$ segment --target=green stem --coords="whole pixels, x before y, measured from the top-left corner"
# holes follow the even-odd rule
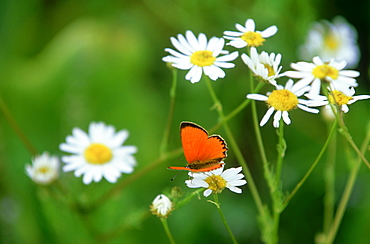
[[[217,194],[213,194],[214,198],[214,202],[213,202],[217,209],[221,217],[223,223],[232,240],[233,243],[236,244],[238,243],[231,230],[221,209],[221,207],[219,201],[218,196]]]
[[[337,135],[338,134],[334,133],[331,142],[328,147],[328,154],[326,166],[324,170],[325,191],[324,202],[324,211],[323,228],[323,232],[325,235],[328,233],[329,229],[332,224],[334,214],[335,192],[335,168],[337,139]]]
[[[0,96],[0,109],[3,113],[6,119],[14,131],[23,143],[32,156],[36,156],[38,153],[36,149],[28,139],[24,133],[18,125],[16,121],[9,110],[2,98]]]
[[[173,117],[174,113],[175,101],[176,96],[177,80],[177,69],[171,69],[172,73],[172,77],[173,77],[172,81],[172,85],[170,91],[170,103],[168,116],[164,133],[162,141],[160,147],[160,155],[162,156],[166,153],[168,145]]]
[[[176,243],[169,228],[167,221],[167,218],[160,218],[161,221],[164,229],[169,240],[171,244],[175,244]]]
[[[259,193],[253,179],[252,175],[240,149],[227,123],[224,119],[225,118],[223,113],[221,104],[219,104],[219,101],[216,96],[211,83],[209,79],[207,77],[206,82],[214,102],[220,105],[216,105],[219,109],[217,110],[219,114],[220,120],[223,121],[223,126],[225,130],[228,137],[228,142],[233,150],[236,158],[239,163],[242,167],[246,178],[254,201],[256,205],[258,210],[261,214],[264,213],[264,207],[261,200]]]
[[[341,223],[351,195],[357,178],[359,169],[360,169],[362,158],[359,154],[357,160],[353,166],[348,179],[342,196],[337,209],[334,219],[333,223],[327,236],[326,235],[325,244],[329,244],[333,243]],[[370,123],[369,121],[367,128],[367,133],[362,145],[360,152],[362,156],[365,153],[370,141]]]
[[[328,98],[329,104],[330,105],[333,112],[334,113],[339,125],[341,134],[343,135],[345,139],[346,139],[357,154],[359,156],[369,169],[370,169],[370,164],[363,154],[357,146],[353,140],[351,135],[350,135],[349,131],[344,122],[343,118],[344,117],[339,115],[343,115],[343,114],[340,109],[340,107],[339,105],[330,103],[329,95],[328,91],[324,85],[324,88],[323,88],[325,96]],[[335,96],[332,97],[335,99]],[[337,102],[335,101],[334,101],[335,103]]]
[[[189,195],[187,197],[176,203],[176,209],[179,209],[180,208],[187,203],[195,196],[199,195],[200,192],[204,191],[204,188],[199,188],[201,189],[198,189],[194,191]]]
[[[280,120],[280,124],[279,128],[278,135],[279,136],[277,149],[278,155],[277,154],[276,173],[276,183],[275,183],[277,187],[280,186],[280,182],[281,174],[283,159],[285,155],[286,147],[286,143],[284,139],[284,124],[283,120]]]
[[[334,135],[337,125],[337,121],[335,120],[332,127],[329,135],[325,143],[317,157],[314,162],[304,176],[298,183],[294,189],[285,200],[283,205],[286,207],[289,202],[292,198],[297,192],[300,188],[305,182],[319,162],[327,148],[333,135]]]

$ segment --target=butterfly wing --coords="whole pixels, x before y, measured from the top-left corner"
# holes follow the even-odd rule
[[[181,140],[184,152],[185,157],[189,165],[198,163],[200,164],[205,163],[209,161],[216,160],[220,161],[227,156],[226,154],[227,148],[226,144],[222,137],[216,135],[208,136],[208,132],[200,126],[196,124],[189,122],[182,122],[180,128]]]

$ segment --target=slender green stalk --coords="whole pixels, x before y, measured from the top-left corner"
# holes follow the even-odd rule
[[[325,244],[330,244],[334,242],[337,233],[340,225],[341,223],[351,195],[358,175],[358,172],[360,168],[362,159],[360,155],[358,155],[358,158],[354,165],[353,165],[348,179],[342,196],[337,209],[334,219],[333,223],[328,234],[325,239]],[[366,136],[364,140],[360,151],[362,155],[365,153],[370,141],[370,123],[369,121],[367,128],[367,132]]]
[[[164,229],[169,240],[171,244],[175,244],[176,243],[169,228],[167,221],[167,218],[160,218],[161,221]]]
[[[319,162],[327,148],[334,133],[335,133],[337,126],[337,121],[335,120],[329,134],[327,139],[325,143],[317,157],[314,162],[304,176],[298,183],[291,193],[289,195],[285,200],[284,203],[285,208],[289,202],[292,198],[297,192],[300,188],[305,182]]]
[[[179,209],[180,208],[191,200],[193,197],[198,196],[201,191],[204,191],[204,188],[199,188],[201,189],[198,189],[194,191],[189,195],[180,201],[176,203],[176,209]]]
[[[359,156],[369,169],[370,169],[370,164],[363,154],[357,146],[355,142],[353,140],[351,135],[348,130],[348,129],[345,124],[342,116],[339,115],[344,115],[340,112],[340,106],[335,105],[329,102],[329,105],[330,105],[333,112],[338,122],[338,124],[340,128],[340,132],[349,143],[354,150],[357,154]],[[329,95],[328,91],[324,85],[323,91],[324,89],[324,91],[325,96],[328,98],[328,102],[329,100]],[[334,101],[336,104],[335,97],[333,95]]]
[[[221,209],[221,206],[218,198],[218,194],[213,194],[214,198],[214,202],[213,202],[217,209],[221,217],[223,223],[227,231],[231,238],[233,243],[236,244],[238,243],[231,230]]]
[[[335,193],[335,171],[336,153],[337,139],[337,135],[338,134],[334,133],[331,141],[328,147],[328,150],[326,166],[324,170],[325,193],[324,200],[324,211],[323,228],[323,232],[325,235],[328,233],[329,229],[332,224],[334,215]]]
[[[32,144],[18,125],[16,121],[9,110],[2,98],[0,96],[0,109],[3,113],[6,119],[14,131],[23,143],[32,156],[36,156],[38,153],[36,149]]]
[[[162,156],[166,153],[168,145],[173,117],[174,111],[176,94],[177,82],[177,69],[171,68],[173,80],[172,78],[172,85],[170,91],[170,103],[168,116],[164,133],[160,147],[160,155]]]
[[[279,137],[278,141],[277,152],[276,174],[276,186],[279,186],[280,184],[280,180],[282,167],[283,159],[285,155],[286,147],[286,143],[284,139],[284,124],[283,120],[280,120],[280,124],[278,132],[278,137]]]
[[[212,98],[214,102],[218,108],[218,112],[220,117],[220,121],[224,121],[223,126],[225,130],[228,137],[228,144],[230,145],[234,152],[236,158],[243,168],[243,171],[247,180],[252,196],[259,212],[262,214],[265,210],[258,191],[253,179],[252,175],[246,162],[230,129],[226,121],[222,119],[224,118],[224,115],[222,109],[222,107],[218,100],[216,96],[209,78],[205,79],[210,92]]]

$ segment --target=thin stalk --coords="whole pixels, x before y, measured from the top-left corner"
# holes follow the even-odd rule
[[[238,243],[229,226],[223,213],[221,209],[220,203],[217,194],[213,194],[214,198],[214,202],[213,202],[217,209],[221,217],[223,223],[229,235],[232,240],[233,243],[236,244]]]
[[[326,166],[324,170],[325,191],[324,202],[324,209],[323,230],[323,234],[327,234],[332,224],[334,215],[335,193],[335,171],[336,153],[337,139],[337,135],[338,134],[334,133],[331,141],[328,147],[328,150]]]
[[[175,244],[176,243],[170,230],[167,222],[167,218],[160,218],[161,221],[166,234],[171,244]]]
[[[332,226],[325,240],[325,244],[330,244],[334,242],[337,233],[340,225],[341,223],[351,195],[358,175],[358,172],[360,168],[362,159],[360,155],[358,155],[357,163],[356,161],[354,165],[353,165],[342,196],[337,209]],[[367,133],[365,138],[361,147],[361,154],[363,155],[366,151],[370,141],[370,122],[367,127]]]
[[[161,144],[160,145],[160,155],[163,156],[167,151],[169,138],[170,136],[171,127],[173,119],[175,103],[176,96],[177,80],[177,69],[171,68],[172,74],[172,85],[170,91],[170,102],[168,116],[164,133]]]
[[[335,120],[329,134],[327,139],[325,143],[317,157],[314,162],[304,176],[298,183],[291,193],[289,195],[285,200],[283,205],[286,206],[292,198],[297,192],[300,188],[305,182],[319,162],[327,148],[329,144],[331,139],[335,132],[337,127],[337,121]]]
[[[1,97],[0,98],[0,109],[3,113],[6,119],[14,131],[23,143],[32,156],[35,156],[39,153],[38,152],[34,146],[32,144],[25,134],[21,129],[14,118],[10,111]]]

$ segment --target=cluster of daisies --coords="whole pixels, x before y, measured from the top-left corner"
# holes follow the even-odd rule
[[[63,167],[64,172],[74,171],[74,174],[77,178],[83,176],[82,180],[84,184],[89,184],[92,182],[99,182],[104,178],[111,183],[115,183],[122,173],[132,173],[137,159],[132,155],[137,152],[137,147],[129,145],[122,145],[127,139],[130,133],[126,130],[122,130],[117,132],[113,126],[104,124],[103,122],[91,122],[87,133],[78,128],[74,128],[71,135],[67,136],[66,142],[60,144],[60,150],[71,155],[61,157],[61,161],[65,163]],[[59,158],[55,156],[50,156],[47,152],[35,157],[32,161],[32,165],[26,165],[26,173],[36,183],[43,185],[49,184],[58,178],[59,174],[60,164]]]
[[[226,44],[238,48],[246,48],[246,53],[241,53],[241,58],[251,71],[257,80],[272,85],[273,90],[265,95],[259,94],[248,94],[246,98],[265,102],[268,108],[259,125],[264,126],[273,115],[273,126],[277,128],[282,120],[286,125],[290,125],[289,111],[298,108],[311,113],[319,113],[319,110],[313,107],[323,106],[328,107],[330,103],[334,109],[339,108],[345,113],[349,111],[348,105],[360,100],[369,99],[370,95],[353,96],[358,85],[356,78],[361,74],[353,70],[345,70],[348,61],[352,66],[358,62],[359,56],[355,29],[339,16],[331,23],[327,21],[320,23],[315,23],[314,27],[310,32],[306,43],[299,49],[301,56],[309,57],[313,62],[299,62],[291,64],[292,71],[281,72],[282,67],[280,63],[283,55],[263,51],[259,53],[257,47],[261,46],[268,38],[276,34],[279,29],[275,26],[271,26],[262,31],[256,30],[255,23],[252,19],[246,20],[245,25],[236,24],[237,31],[225,31],[223,38],[213,37],[208,41],[206,36],[203,32],[197,36],[190,30],[186,31],[185,35],[179,34],[175,37],[169,38],[176,50],[169,48],[164,49],[171,55],[165,56],[162,60],[181,70],[189,70],[184,78],[192,83],[200,82],[203,74],[213,80],[226,77],[223,68],[232,68],[236,65],[232,62],[240,55],[237,51],[230,53],[224,49],[226,39],[230,41]],[[202,173],[189,173],[191,179],[186,181],[187,186],[193,188],[205,187],[204,196],[220,193],[225,187],[236,193],[241,193],[239,186],[246,184],[240,168],[233,168],[223,171],[223,167],[213,171]],[[159,201],[168,211],[171,207],[165,196],[158,196],[152,205],[156,205]],[[289,78],[284,86],[277,83],[277,79],[285,76]],[[333,114],[339,112],[329,109]],[[292,81],[299,78],[297,82]]]
[[[279,29],[275,26],[271,26],[262,31],[255,30],[255,22],[249,18],[244,25],[236,24],[237,31],[225,31],[223,38],[212,37],[208,42],[205,34],[201,33],[196,37],[191,31],[187,31],[185,36],[178,34],[177,39],[171,36],[171,41],[176,50],[168,48],[164,49],[170,54],[162,59],[174,67],[189,71],[184,78],[192,83],[199,82],[203,74],[214,80],[225,77],[225,73],[221,68],[232,68],[236,65],[230,62],[235,60],[239,55],[237,51],[230,53],[224,49],[225,39],[230,41],[226,44],[238,48],[246,48],[246,53],[241,54],[241,58],[258,80],[273,85],[273,90],[265,95],[259,94],[248,94],[246,98],[265,102],[268,108],[259,125],[264,126],[273,114],[273,126],[278,128],[281,120],[287,125],[291,123],[289,112],[296,108],[312,113],[320,112],[315,107],[333,104],[335,108],[339,108],[345,113],[349,111],[348,105],[357,101],[370,98],[370,95],[364,95],[354,96],[355,89],[358,85],[356,78],[361,74],[357,71],[351,70],[345,70],[347,64],[346,55],[349,63],[354,64],[358,61],[359,54],[356,42],[356,33],[353,27],[348,24],[343,19],[338,17],[333,25],[326,22],[314,24],[315,29],[311,31],[305,46],[301,48],[303,55],[314,54],[319,56],[310,57],[313,62],[299,62],[291,64],[292,71],[281,72],[282,67],[280,63],[283,55],[263,51],[259,53],[257,47],[261,46],[268,38],[276,34]],[[290,78],[284,86],[277,83],[277,79],[283,76],[299,80],[295,82]],[[341,54],[346,53],[345,57]],[[319,45],[320,49],[315,47]]]

